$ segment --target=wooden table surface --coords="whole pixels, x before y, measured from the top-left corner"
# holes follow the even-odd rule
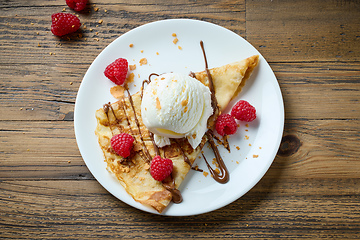
[[[360,161],[359,157],[360,123],[360,0],[305,0],[299,1],[281,0],[157,0],[91,1],[87,12],[78,14],[83,25],[81,33],[68,39],[55,37],[50,31],[51,14],[63,11],[73,13],[66,5],[64,0],[1,0],[0,5],[0,77],[0,238],[20,239],[24,238],[85,239],[91,238],[126,239],[242,238],[255,239],[285,238],[328,239],[360,239],[360,233]],[[243,197],[220,209],[206,214],[184,217],[167,217],[146,213],[127,205],[111,195],[100,185],[88,170],[78,150],[74,134],[73,117],[76,96],[84,74],[97,55],[116,38],[136,27],[153,21],[174,18],[187,18],[207,21],[230,29],[250,42],[268,61],[278,79],[285,105],[285,124],[282,143],[273,164],[259,183]]]

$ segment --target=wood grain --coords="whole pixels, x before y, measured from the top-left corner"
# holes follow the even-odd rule
[[[291,61],[360,61],[359,29],[356,25],[360,23],[360,19],[359,15],[360,7],[359,1],[353,1],[335,0],[326,2],[309,0],[301,1],[278,1],[246,1],[247,17],[246,32],[247,40],[260,50],[263,55],[270,61],[280,61],[284,62]]]
[[[299,182],[298,180],[279,181],[264,179],[246,195],[228,206],[211,213],[188,217],[167,217],[151,215],[129,207],[111,196],[95,181],[2,181],[0,195],[3,203],[7,207],[1,213],[0,223],[6,232],[3,236],[33,237],[40,236],[52,238],[97,238],[101,237],[161,239],[175,238],[180,239],[191,237],[205,239],[250,237],[255,239],[260,238],[280,238],[286,236],[290,238],[298,237],[311,239],[324,238],[339,238],[344,239],[356,236],[359,230],[359,216],[357,210],[358,191],[359,179],[333,180],[316,180]]]
[[[358,239],[360,234],[359,187],[360,97],[360,2],[356,0],[305,0],[301,1],[279,0],[182,0],[178,1],[148,0],[113,0],[91,1],[87,10],[77,14],[83,24],[80,31],[68,37],[57,38],[50,33],[51,14],[63,11],[73,13],[62,0],[33,0],[29,1],[9,0],[0,2],[0,234],[0,239],[106,239],[183,239],[187,238],[210,239],[240,238],[253,239]],[[87,168],[77,148],[73,126],[73,116],[76,94],[86,71],[94,59],[107,45],[126,32],[148,22],[173,18],[187,18],[207,21],[226,27],[248,40],[267,59],[277,78],[283,95],[285,108],[285,126],[282,143],[271,167],[259,183],[245,195],[228,206],[210,213],[186,217],[167,217],[148,214],[128,206],[111,195],[96,181]]]
[[[272,63],[271,65],[278,79],[284,98],[285,109],[287,119],[355,119],[359,117],[360,64],[356,63],[335,62],[304,62],[300,63]],[[41,65],[25,66],[20,73],[14,73],[20,76],[15,79],[7,77],[15,72],[11,69],[5,69],[0,74],[7,80],[0,83],[4,93],[0,100],[0,104],[4,107],[0,108],[0,120],[71,120],[71,113],[74,107],[76,94],[82,78],[89,65],[79,64],[64,64],[60,63],[53,72]],[[39,72],[47,76],[38,76]],[[73,74],[82,71],[83,73]]]
[[[21,124],[11,121],[2,121],[1,126],[5,129],[1,133],[1,143],[3,154],[0,169],[0,180],[21,179],[93,179],[79,154],[74,135],[72,121],[38,122],[33,121],[29,124]],[[313,178],[358,178],[360,168],[357,148],[360,137],[358,120],[287,120],[284,136],[295,135],[300,143],[299,149],[288,156],[278,155],[273,164],[274,168],[281,172],[281,178],[300,178],[304,179]],[[275,174],[275,178],[280,177]]]

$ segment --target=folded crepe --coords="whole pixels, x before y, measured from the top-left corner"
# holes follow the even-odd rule
[[[96,111],[97,126],[95,130],[99,144],[103,152],[108,171],[116,176],[120,183],[128,193],[132,196],[134,200],[155,209],[160,213],[167,207],[172,200],[175,202],[181,202],[181,195],[178,189],[185,178],[196,158],[205,144],[209,140],[206,134],[197,148],[193,149],[185,138],[181,139],[171,139],[171,144],[158,149],[154,143],[152,133],[144,126],[141,116],[141,103],[142,92],[140,91],[130,96],[124,97],[118,101],[111,104],[106,104],[101,108]],[[243,60],[218,67],[209,69],[217,103],[217,110],[210,120],[213,124],[218,115],[241,90],[257,65],[259,60],[259,56],[255,55]],[[173,171],[170,177],[161,182],[153,179],[150,173],[150,164],[152,157],[159,155],[163,158],[170,158],[173,162]],[[117,154],[112,150],[110,141],[113,136],[123,132],[127,133],[133,136],[135,140],[131,155],[125,159]],[[206,70],[192,74],[201,82],[206,86],[210,87],[210,82]]]

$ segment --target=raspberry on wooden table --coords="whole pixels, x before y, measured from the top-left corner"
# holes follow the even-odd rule
[[[125,81],[127,76],[128,70],[128,61],[125,59],[123,58],[119,58],[107,66],[104,72],[104,75],[113,82],[118,85],[122,85]]]
[[[66,4],[72,9],[73,9],[78,12],[83,10],[84,8],[85,10],[86,5],[88,1],[89,0],[66,0]]]
[[[116,153],[121,156],[125,158],[129,156],[130,156],[131,150],[133,146],[134,139],[130,134],[124,133],[119,133],[121,134],[114,135],[111,139],[111,146]]]
[[[238,120],[248,122],[250,122],[256,119],[256,109],[251,104],[244,100],[239,100],[234,106],[231,111],[231,115]]]
[[[51,30],[54,35],[58,36],[62,36],[76,31],[80,28],[81,24],[79,18],[76,16],[70,13],[56,13],[51,15],[52,21]]]
[[[229,114],[221,114],[217,119],[216,121],[215,128],[218,134],[219,134],[222,136],[226,135],[230,135],[234,134],[237,130],[237,124],[234,118]]]
[[[150,168],[150,172],[153,178],[158,181],[162,181],[171,174],[171,173],[173,169],[173,163],[171,159],[165,158],[164,159],[157,155],[152,159]]]

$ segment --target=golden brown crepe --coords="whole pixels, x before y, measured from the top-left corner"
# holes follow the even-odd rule
[[[97,125],[95,132],[98,137],[99,144],[103,152],[108,171],[116,176],[120,183],[133,198],[136,201],[154,208],[160,213],[167,207],[171,200],[178,201],[179,193],[178,189],[207,140],[207,136],[204,136],[200,145],[195,149],[192,148],[186,139],[171,139],[171,145],[166,146],[158,149],[154,144],[151,134],[142,122],[141,113],[141,90],[132,96],[125,97],[114,103],[108,104],[96,111]],[[251,73],[258,63],[259,59],[259,55],[255,55],[244,60],[230,64],[214,68],[209,70],[212,77],[216,97],[220,111],[224,109],[233,97],[240,92]],[[150,174],[150,163],[152,158],[158,154],[158,150],[162,158],[170,158],[173,162],[173,170],[172,175],[162,182],[154,180]],[[125,132],[132,135],[135,139],[133,150],[131,155],[125,159],[114,152],[111,147],[110,140],[112,136],[120,133]],[[209,86],[208,74],[204,71],[195,73],[196,78],[205,85]]]

